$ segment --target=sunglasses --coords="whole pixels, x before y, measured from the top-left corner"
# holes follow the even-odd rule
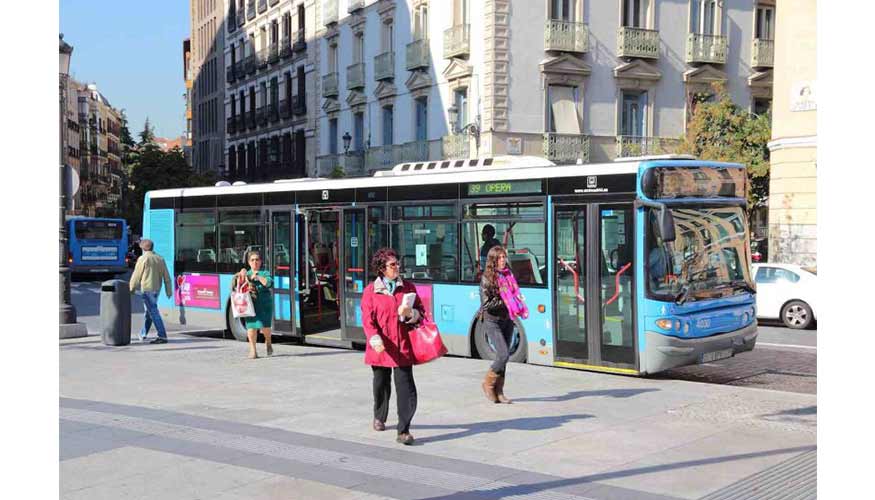
[[[396,268],[400,267],[400,264],[397,262],[390,262],[392,263],[387,263],[386,266],[388,268]]]

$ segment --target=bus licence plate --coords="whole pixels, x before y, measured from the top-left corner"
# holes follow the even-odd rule
[[[700,363],[707,363],[731,357],[733,354],[733,349],[729,348],[731,349],[727,349],[704,353],[701,357]]]

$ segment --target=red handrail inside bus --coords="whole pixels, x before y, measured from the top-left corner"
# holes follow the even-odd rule
[[[619,287],[619,281],[620,277],[631,265],[631,263],[628,263],[621,268],[615,276],[615,293],[610,299],[606,301],[604,305],[606,306],[610,304],[615,301],[618,297],[620,292]]]
[[[575,292],[576,296],[580,303],[584,303],[585,299],[579,294],[579,279],[578,274],[574,268],[573,268],[561,258],[559,258],[559,262],[570,272],[572,273],[573,277]]]

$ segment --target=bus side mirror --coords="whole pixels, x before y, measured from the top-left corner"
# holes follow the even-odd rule
[[[672,212],[670,208],[664,207],[660,211],[659,226],[661,239],[665,242],[672,242],[676,240],[675,225]]]

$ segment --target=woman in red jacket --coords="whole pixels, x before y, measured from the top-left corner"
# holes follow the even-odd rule
[[[403,303],[404,294],[417,292],[411,283],[403,282],[399,274],[400,266],[397,253],[392,248],[381,248],[373,256],[371,266],[377,277],[364,291],[361,304],[363,326],[367,339],[365,354],[365,363],[373,367],[374,414],[373,428],[378,431],[384,431],[391,392],[391,377],[393,370],[396,390],[398,411],[397,442],[408,446],[415,440],[408,430],[417,405],[417,393],[412,371],[414,358],[408,332],[424,317],[424,308],[417,295],[412,308]]]

